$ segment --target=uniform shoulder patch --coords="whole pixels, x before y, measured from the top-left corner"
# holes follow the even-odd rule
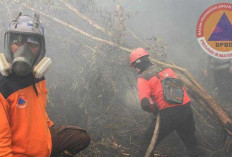
[[[27,102],[25,96],[21,95],[19,95],[18,99],[17,104],[16,104],[18,108],[25,108],[27,106]]]

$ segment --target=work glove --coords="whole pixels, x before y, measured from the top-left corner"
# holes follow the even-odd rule
[[[158,107],[156,103],[151,104],[153,105],[153,110],[154,108],[153,113],[154,114],[152,115],[157,116],[159,111]]]

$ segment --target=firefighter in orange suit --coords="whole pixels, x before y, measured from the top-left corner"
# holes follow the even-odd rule
[[[141,48],[137,48],[132,51],[130,55],[130,63],[132,67],[136,69],[139,74],[137,82],[139,97],[142,109],[147,112],[153,113],[155,114],[159,112],[161,120],[159,133],[156,145],[165,137],[175,130],[178,134],[185,145],[191,157],[201,157],[200,152],[195,135],[195,126],[193,118],[193,114],[190,105],[190,99],[185,89],[181,84],[181,81],[177,79],[177,77],[173,70],[169,68],[166,69],[158,67],[156,64],[152,64],[149,59],[149,53],[145,49]],[[172,81],[176,82],[180,84],[180,88],[175,88],[171,90],[176,92],[172,93],[177,95],[175,98],[170,97],[169,91],[167,91],[172,87],[164,88],[163,87],[168,85],[168,82],[174,83]],[[147,138],[150,140],[155,126],[155,124],[151,126],[152,128]]]
[[[51,62],[50,59],[45,57],[45,46],[44,31],[43,27],[39,21],[39,17],[36,13],[34,17],[20,14],[10,22],[8,30],[5,34],[5,53],[0,55],[0,126],[0,157],[47,157],[52,156],[56,157],[65,156],[72,156],[80,151],[89,145],[90,138],[86,131],[77,127],[71,126],[53,126],[53,122],[49,118],[46,112],[47,91],[45,78],[43,76]]]

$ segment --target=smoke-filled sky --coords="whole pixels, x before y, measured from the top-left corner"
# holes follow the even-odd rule
[[[115,10],[115,6],[118,4],[122,6],[125,12],[131,13],[132,17],[126,19],[126,23],[128,28],[138,35],[141,39],[145,40],[153,36],[160,38],[168,44],[167,54],[170,59],[179,65],[185,67],[195,73],[199,72],[199,64],[202,67],[206,54],[203,50],[198,43],[196,36],[196,28],[197,22],[201,14],[209,7],[217,3],[229,3],[229,0],[193,0],[189,1],[183,0],[96,0],[97,4],[101,7],[110,11]]]
[[[58,123],[71,123],[83,126],[94,133],[99,132],[104,135],[96,136],[99,137],[112,136],[106,139],[113,139],[111,132],[105,135],[105,131],[111,131],[112,123],[118,126],[112,128],[115,134],[126,134],[126,136],[117,136],[137,147],[136,144],[131,143],[131,135],[128,130],[135,131],[135,140],[138,140],[137,130],[141,134],[136,121],[143,122],[134,111],[139,107],[139,111],[143,112],[139,105],[135,77],[136,71],[132,71],[129,65],[129,54],[106,44],[92,40],[88,37],[53,20],[44,15],[41,15],[41,21],[45,28],[46,47],[47,51],[46,56],[51,57],[53,62],[51,68],[46,76],[48,84],[49,92],[48,107],[50,107],[50,113]],[[178,65],[187,69],[199,80],[204,62],[207,55],[203,50],[198,43],[196,35],[196,28],[197,22],[201,14],[209,7],[217,3],[230,2],[229,0],[142,0],[69,0],[68,3],[79,10],[87,17],[91,19],[102,27],[109,27],[111,32],[116,26],[112,27],[107,25],[107,19],[112,26],[115,18],[112,20],[105,10],[113,14],[117,5],[121,5],[124,11],[126,19],[125,21],[126,25],[127,40],[122,43],[128,46],[139,47],[143,45],[134,45],[135,41],[128,32],[129,29],[136,34],[139,38],[145,42],[152,37],[156,37],[160,39],[168,45],[167,52],[169,59]],[[72,11],[66,7],[58,0],[44,0],[40,1],[24,0],[4,1],[0,0],[1,7],[0,8],[1,17],[0,22],[0,52],[4,52],[3,44],[4,40],[4,30],[13,13],[21,11],[26,14],[33,15],[32,11],[22,6],[25,2],[31,1],[36,9],[61,20],[96,37],[104,39],[111,40],[108,36],[92,27],[84,21]],[[209,140],[217,143],[215,136],[209,137],[216,129],[211,129],[204,132]],[[127,110],[126,105],[134,107],[132,111]],[[121,118],[125,112],[130,118]],[[121,120],[125,125],[121,126]],[[130,140],[126,140],[127,134]],[[101,144],[99,148],[105,148]],[[106,126],[108,121],[110,127]],[[133,152],[133,149],[126,149]],[[135,120],[131,118],[135,115]],[[203,123],[199,123],[201,128]],[[119,131],[126,128],[127,130]]]
[[[97,6],[103,10],[107,10],[111,13],[114,13],[117,4],[121,5],[124,11],[126,19],[125,21],[127,29],[133,32],[141,39],[145,42],[152,37],[156,37],[160,39],[168,45],[167,52],[169,59],[175,63],[187,69],[196,76],[199,76],[200,70],[203,66],[206,54],[198,43],[196,36],[196,24],[201,14],[209,7],[217,3],[230,2],[227,0],[193,0],[189,1],[183,0],[92,0]],[[0,21],[1,27],[1,43],[3,43],[3,33],[2,29],[6,26],[6,15],[9,16],[13,12],[23,11],[26,9],[19,4],[20,7],[15,6],[18,9],[13,9],[16,4],[12,4],[6,1],[5,2],[1,9],[4,13],[4,15]],[[86,23],[85,23],[71,12],[69,18],[64,19],[70,23],[76,22],[75,25],[87,32],[91,33],[95,30],[91,27],[86,27]],[[56,28],[60,25],[50,20],[48,20],[46,28],[47,45],[47,49],[52,55],[53,49],[51,49],[52,45],[49,41],[50,38],[49,33],[50,28]],[[84,8],[80,6],[76,6],[84,15],[94,20],[98,24],[104,27],[104,24],[98,21]],[[66,12],[68,8],[62,7],[59,3],[58,9],[61,13],[56,14],[61,14],[61,18],[69,14]],[[42,22],[48,19],[42,16],[41,15]],[[133,45],[133,47],[139,47],[143,45]],[[131,41],[125,41],[129,46]],[[1,45],[0,49],[3,53],[3,48]],[[75,2],[79,5],[82,3]],[[55,35],[57,32],[53,32]]]
[[[229,0],[193,0],[189,1],[183,0],[95,0],[96,5],[103,10],[107,10],[112,13],[114,12],[117,4],[121,5],[125,13],[130,15],[130,17],[126,16],[126,27],[130,30],[134,32],[138,37],[145,41],[149,38],[153,37],[157,37],[161,39],[168,45],[167,53],[169,58],[177,64],[181,66],[185,67],[194,73],[198,70],[198,65],[204,61],[206,54],[202,49],[198,43],[196,37],[196,26],[198,19],[203,12],[205,10],[212,5],[225,2],[229,3]],[[14,10],[7,9],[10,3],[0,3],[5,4],[2,9],[5,10],[6,14],[4,15],[10,15],[6,12],[14,12]],[[87,16],[89,16],[83,7],[82,12]],[[5,21],[1,21],[2,26],[6,26]],[[103,24],[99,23],[99,25],[104,26]],[[126,43],[130,43],[130,41],[126,41]],[[64,9],[58,8],[62,11]],[[3,51],[2,46],[0,50]],[[21,10],[19,6],[18,10]],[[89,29],[88,32],[92,32]],[[0,35],[3,37],[3,34]]]

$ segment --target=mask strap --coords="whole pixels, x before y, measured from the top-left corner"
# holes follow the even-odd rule
[[[39,20],[40,16],[38,14],[34,14],[33,25],[33,30],[34,30],[39,27]]]
[[[17,28],[18,20],[19,18],[22,14],[22,12],[20,12],[17,17],[13,20],[12,19],[12,23],[14,23],[14,27]]]
[[[35,92],[37,97],[38,97],[38,91],[36,87],[36,79],[32,74],[33,84],[33,88]]]

